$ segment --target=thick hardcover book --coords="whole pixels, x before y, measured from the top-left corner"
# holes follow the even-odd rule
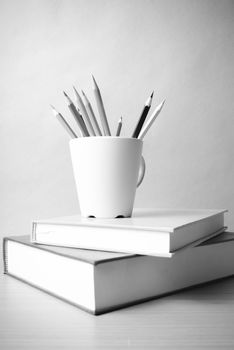
[[[5,273],[10,275],[35,287],[79,307],[96,315],[145,301],[198,284],[229,276],[234,274],[234,233],[225,232],[197,246],[183,250],[169,259],[165,258],[85,250],[32,244],[28,236],[8,237],[4,239],[4,259]]]
[[[140,209],[135,211],[132,218],[109,219],[83,218],[79,216],[72,216],[43,220],[33,221],[32,242],[42,244],[98,250],[132,253],[157,256],[170,256],[171,253],[199,239],[204,238],[223,228],[224,224],[224,214],[225,210],[185,210],[153,209]]]

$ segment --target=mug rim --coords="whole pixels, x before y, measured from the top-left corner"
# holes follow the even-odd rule
[[[131,142],[138,142],[143,143],[143,140],[136,138],[130,137],[112,136],[108,136],[104,135],[106,136],[98,136],[80,137],[74,138],[70,140],[70,143],[79,142],[82,140],[83,141],[87,141],[102,140],[104,141],[109,140],[120,140],[118,141],[125,140],[129,140]]]

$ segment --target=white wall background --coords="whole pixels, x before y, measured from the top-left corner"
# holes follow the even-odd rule
[[[155,89],[154,105],[167,98],[165,108],[145,139],[144,154],[147,164],[147,172],[144,182],[137,192],[136,206],[207,208],[228,208],[227,225],[234,230],[234,100],[233,96],[234,28],[234,2],[225,0],[108,0],[0,0],[0,7],[0,154],[1,160],[0,235],[30,233],[32,219],[74,214],[79,211],[72,171],[68,146],[69,138],[52,115],[49,104],[54,104],[66,117],[70,118],[62,92],[64,90],[71,94],[73,84],[84,89],[93,102],[90,74],[94,74],[101,88],[111,128],[115,131],[120,114],[124,116],[124,135],[131,135],[143,105],[151,90]]]

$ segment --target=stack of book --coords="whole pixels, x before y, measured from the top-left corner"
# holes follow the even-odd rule
[[[177,291],[192,286],[232,275],[234,271],[234,233],[225,232],[224,217],[225,210],[190,210],[147,209],[136,210],[131,218],[109,219],[82,218],[78,216],[65,217],[48,220],[40,220],[33,222],[33,228],[31,236],[13,236],[4,238],[4,261],[5,273],[96,315],[145,301]]]

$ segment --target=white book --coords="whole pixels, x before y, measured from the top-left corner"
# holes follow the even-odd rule
[[[48,293],[96,315],[145,301],[202,283],[229,276],[234,274],[234,233],[226,232],[197,246],[181,251],[170,259],[165,258],[76,249],[32,244],[28,236],[8,237],[4,239],[4,259],[5,273]]]
[[[83,218],[77,215],[73,216],[62,217],[45,220],[38,220],[33,222],[32,237],[31,235],[32,242],[42,244],[98,250],[132,253],[144,255],[161,256],[171,257],[172,253],[179,249],[219,231],[224,227],[224,214],[226,210],[194,210],[190,209],[186,210],[166,209],[139,209],[134,211],[132,218],[109,219]]]

